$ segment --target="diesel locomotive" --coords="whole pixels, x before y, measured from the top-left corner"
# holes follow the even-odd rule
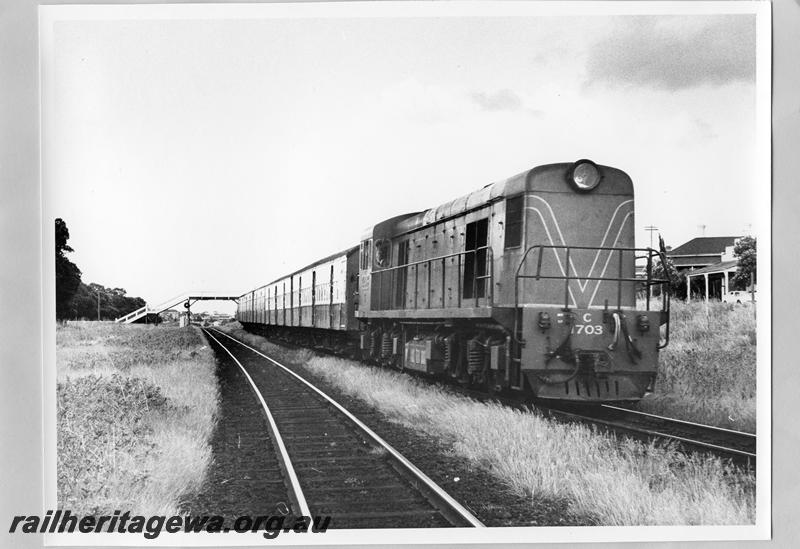
[[[356,245],[240,296],[236,317],[247,330],[269,336],[326,348],[389,366],[480,387],[487,391],[521,391],[537,399],[590,402],[635,401],[652,389],[656,377],[659,351],[669,340],[669,297],[665,280],[653,275],[656,264],[665,261],[664,249],[634,247],[634,193],[631,178],[620,169],[583,161],[539,166],[426,211],[396,216],[369,227]]]

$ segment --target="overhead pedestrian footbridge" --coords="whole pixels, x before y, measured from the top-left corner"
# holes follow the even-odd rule
[[[177,305],[183,304],[188,304],[187,309],[193,304],[198,301],[231,301],[238,302],[239,295],[233,295],[217,292],[197,291],[183,293],[156,305],[146,304],[145,306],[115,320],[115,322],[129,324],[139,322],[139,323],[152,321],[161,313]]]

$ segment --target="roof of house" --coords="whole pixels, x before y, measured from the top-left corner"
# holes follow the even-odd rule
[[[712,264],[720,263],[721,256],[718,254],[711,254],[709,255],[696,255],[680,257],[669,256],[676,268],[693,267],[703,267]]]
[[[690,276],[696,276],[698,275],[725,272],[736,269],[738,264],[738,260],[734,260],[730,261],[727,261],[711,265],[698,269],[686,273]]]
[[[693,255],[698,255],[721,254],[725,252],[726,247],[734,245],[736,240],[742,237],[737,236],[726,236],[724,237],[697,237],[668,252],[668,256]]]

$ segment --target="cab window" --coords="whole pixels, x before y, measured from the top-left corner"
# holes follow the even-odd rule
[[[386,239],[380,239],[375,242],[374,248],[375,266],[380,269],[389,267],[391,264],[391,242]]]
[[[522,242],[523,227],[524,199],[523,195],[518,196],[507,199],[506,203],[505,234],[504,249],[519,247]]]
[[[361,242],[360,267],[361,270],[365,270],[369,269],[371,261],[371,240],[365,240]]]

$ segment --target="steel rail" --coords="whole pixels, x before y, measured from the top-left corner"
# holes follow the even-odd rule
[[[703,424],[680,419],[667,417],[631,409],[606,404],[602,404],[601,406],[609,409],[621,411],[632,414],[648,417],[673,423],[679,423],[705,429],[711,431],[716,431],[740,436],[743,438],[751,437],[755,439],[756,435],[751,433]]]
[[[613,430],[624,431],[653,438],[668,439],[674,440],[687,446],[692,446],[724,454],[728,454],[754,461],[758,457],[755,453],[663,432],[653,429],[648,429],[611,420],[594,417],[590,415],[567,411],[558,407],[552,407],[538,403],[533,403],[516,398],[495,395],[491,396],[484,393],[449,385],[443,387],[457,394],[483,402],[493,401],[508,407],[527,412],[536,411],[554,417],[558,416],[568,419],[597,424]],[[707,427],[711,430],[737,435],[756,438],[753,434],[695,423],[687,421],[673,419],[628,409],[605,405],[601,406],[656,418],[668,422],[673,422],[700,428]]]
[[[396,461],[404,466],[411,474],[422,482],[437,498],[448,506],[473,527],[485,527],[485,525],[430,478],[371,429],[357,418],[350,412],[329,396],[301,376],[277,361],[256,349],[217,329],[212,330],[222,335],[266,359],[293,376],[327,401],[356,425],[365,433],[388,452]]]
[[[734,456],[754,461],[757,457],[756,453],[741,449],[667,432],[664,427],[652,426],[643,426],[625,422],[623,418],[607,418],[595,416],[589,413],[578,412],[557,407],[543,407],[537,406],[537,408],[546,410],[552,414],[589,422],[605,426],[609,428],[647,436],[676,441],[685,445]],[[727,429],[681,420],[674,419],[609,405],[600,405],[602,407],[634,416],[640,416],[652,418],[667,424],[675,424],[692,427],[700,431],[728,434],[747,439],[755,439],[755,435]]]
[[[210,330],[204,329],[203,331],[213,339],[236,363],[244,374],[260,402],[265,412],[271,429],[280,452],[282,460],[294,492],[302,516],[311,517],[311,513],[299,483],[299,481],[275,421],[263,396],[257,387],[252,378],[245,368],[229,349],[210,333]]]

